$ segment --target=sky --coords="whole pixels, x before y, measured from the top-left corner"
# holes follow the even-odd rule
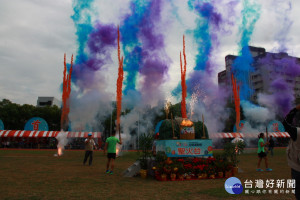
[[[38,96],[53,96],[61,100],[61,85],[63,78],[63,57],[65,52],[69,63],[72,55],[76,56],[78,45],[76,39],[76,29],[71,17],[74,13],[71,0],[53,0],[49,1],[43,0],[0,0],[0,99],[6,98],[15,103],[36,105]],[[278,42],[283,40],[289,55],[300,57],[300,20],[300,1],[266,0],[258,2],[261,6],[260,16],[256,24],[249,45],[263,47],[270,52],[278,52],[279,46]],[[179,0],[174,0],[172,4],[165,6],[161,26],[169,25],[163,32],[165,40],[165,53],[171,59],[167,75],[161,87],[166,96],[170,95],[172,90],[179,84],[180,74],[179,53],[182,49],[182,35],[186,33],[187,74],[191,73],[195,65],[195,57],[197,53],[197,43],[189,34],[189,30],[193,30],[196,26],[196,14],[189,10],[187,1]],[[225,69],[225,56],[229,54],[237,55],[239,50],[238,44],[240,39],[239,28],[241,17],[241,2],[235,8],[236,17],[232,18],[233,24],[226,27],[226,34],[219,35],[219,47],[212,52],[214,58],[214,68],[213,75],[217,82],[217,72]],[[130,0],[114,0],[113,4],[111,0],[95,0],[93,7],[96,13],[92,20],[116,25],[120,24],[122,18],[130,11]],[[112,49],[112,62],[104,66],[106,85],[105,90],[114,92],[117,78],[117,51]],[[220,3],[219,11],[225,14]],[[176,14],[172,13],[174,8],[178,10]],[[291,10],[287,5],[291,2]]]

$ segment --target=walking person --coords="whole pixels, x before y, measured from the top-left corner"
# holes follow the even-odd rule
[[[93,157],[93,151],[94,147],[96,150],[96,146],[94,140],[92,138],[92,134],[90,133],[89,132],[88,137],[89,138],[85,139],[85,156],[83,162],[83,164],[84,166],[89,156],[89,167],[92,163]]]
[[[273,152],[274,146],[274,141],[272,136],[270,136],[269,143],[269,144],[268,152],[272,152],[271,153],[272,158],[274,154]]]
[[[296,113],[300,111],[300,105],[297,105],[296,108],[292,109],[286,117],[283,122],[284,127],[287,132],[288,132],[290,136],[290,140],[287,149],[287,158],[288,164],[291,168],[291,176],[295,181],[295,195],[297,200],[300,200],[300,127],[296,127],[292,125]]]
[[[266,171],[271,171],[273,170],[268,167],[268,162],[267,155],[265,151],[265,146],[269,144],[267,143],[265,143],[264,140],[264,133],[260,133],[258,137],[259,137],[258,146],[258,152],[257,150],[258,156],[258,163],[256,171],[263,171],[260,167],[260,165],[263,158],[265,161]]]
[[[106,139],[104,150],[104,154],[105,156],[107,150],[107,158],[106,169],[106,173],[111,174],[113,174],[114,166],[114,162],[116,158],[116,145],[117,143],[122,144],[122,141],[120,136],[119,135],[119,139],[115,137],[116,133],[115,131],[112,132],[112,136]]]

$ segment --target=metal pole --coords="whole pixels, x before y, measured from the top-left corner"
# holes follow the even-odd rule
[[[110,127],[110,137],[112,134],[112,117],[113,109],[113,105],[112,107],[113,101],[111,104],[111,114]]]
[[[140,128],[139,124],[140,114],[138,112],[138,142],[137,146],[138,148],[136,149],[139,149],[139,140]]]

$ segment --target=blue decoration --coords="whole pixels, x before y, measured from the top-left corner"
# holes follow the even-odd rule
[[[47,131],[49,130],[47,122],[43,119],[39,117],[34,117],[27,121],[27,123],[25,125],[24,130],[37,131]]]
[[[283,125],[280,121],[274,120],[270,122],[269,123],[267,128],[269,132],[285,132],[284,126]]]
[[[0,130],[4,130],[4,125],[2,120],[0,118]]]

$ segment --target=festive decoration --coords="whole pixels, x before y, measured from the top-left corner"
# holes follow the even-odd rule
[[[120,122],[122,98],[122,93],[123,75],[123,55],[121,59],[120,54],[120,35],[119,26],[118,28],[118,60],[119,66],[118,71],[117,88],[116,103],[117,101],[117,124],[116,124],[119,131],[119,137],[120,135]]]
[[[233,92],[235,106],[236,116],[236,132],[239,132],[241,127],[239,126],[240,122],[240,97],[239,95],[240,91],[240,87],[238,86],[237,85],[236,79],[234,78],[233,73],[231,77],[232,82]]]
[[[63,84],[62,101],[63,101],[61,119],[61,128],[62,130],[67,129],[68,121],[68,115],[70,111],[70,106],[69,99],[71,91],[71,79],[73,63],[73,56],[72,54],[71,60],[71,64],[70,69],[68,75],[67,73],[66,58],[66,54],[64,54],[64,65],[63,80]]]
[[[185,45],[185,37],[183,34],[183,54],[184,60],[184,64],[182,67],[182,60],[181,51],[180,54],[180,59],[181,75],[181,79],[182,93],[181,110],[182,118],[187,118],[186,109],[186,98],[187,94],[186,79],[186,66],[187,62],[186,62]]]

